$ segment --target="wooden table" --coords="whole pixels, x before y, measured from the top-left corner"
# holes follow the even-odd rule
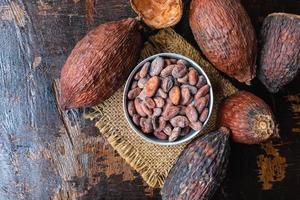
[[[159,190],[148,188],[139,175],[126,164],[98,133],[92,123],[83,119],[82,115],[86,110],[73,110],[65,113],[59,112],[56,106],[56,101],[52,86],[54,79],[59,77],[59,72],[72,48],[79,39],[83,37],[88,30],[104,22],[115,20],[134,15],[127,0],[33,0],[29,1],[13,0],[0,0],[0,104],[1,112],[0,117],[0,200],[29,199],[160,199]],[[280,123],[282,140],[273,145],[254,145],[250,146],[233,144],[228,176],[221,188],[217,193],[215,199],[237,200],[268,199],[279,199],[283,200],[300,199],[300,150],[299,137],[293,127],[300,127],[299,122],[293,121],[289,110],[286,95],[299,92],[299,80],[295,80],[285,91],[275,95],[269,95],[257,80],[251,88],[246,88],[253,91],[267,101],[275,111]],[[242,0],[258,31],[263,19],[269,12],[282,11],[300,14],[300,0]],[[187,22],[187,8],[182,20],[176,27],[177,32],[184,36],[191,43],[196,46]],[[259,171],[265,167],[272,170],[262,172],[263,175],[259,178]],[[241,88],[246,87],[234,83]],[[258,180],[265,180],[264,184]],[[267,181],[273,178],[273,182]]]

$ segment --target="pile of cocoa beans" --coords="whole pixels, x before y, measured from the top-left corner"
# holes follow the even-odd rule
[[[157,138],[161,140],[167,140],[171,142],[175,141],[179,136],[185,136],[191,132],[191,129],[196,130],[201,130],[208,117],[209,111],[208,107],[210,99],[210,88],[205,77],[187,61],[182,59],[177,59],[157,56],[154,60],[146,62],[142,65],[140,70],[135,74],[127,95],[128,100],[127,109],[132,121],[144,134],[149,135],[153,134]]]

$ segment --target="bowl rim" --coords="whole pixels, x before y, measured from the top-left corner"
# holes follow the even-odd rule
[[[204,129],[204,128],[210,119],[212,113],[214,100],[213,93],[212,85],[207,75],[200,65],[198,64],[190,58],[187,57],[180,54],[174,53],[159,53],[148,57],[144,59],[135,66],[132,70],[126,81],[126,82],[123,93],[123,109],[125,116],[127,122],[134,131],[137,134],[142,138],[148,142],[154,144],[166,146],[171,145],[176,145],[184,143],[191,140],[192,139],[201,133]],[[128,101],[127,96],[128,91],[133,78],[136,73],[146,62],[154,60],[158,56],[162,57],[166,57],[186,60],[187,61],[192,65],[190,66],[196,69],[196,70],[201,72],[201,73],[205,78],[207,82],[207,83],[210,87],[210,96],[208,109],[209,111],[206,121],[204,122],[201,130],[196,131],[194,130],[182,138],[181,139],[170,142],[168,140],[152,139],[140,131],[132,121],[131,117],[130,117],[127,109],[127,105]]]

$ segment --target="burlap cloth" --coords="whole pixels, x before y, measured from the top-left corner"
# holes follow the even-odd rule
[[[110,98],[100,105],[93,107],[93,111],[87,114],[87,117],[97,121],[96,126],[111,145],[142,177],[150,187],[161,187],[172,165],[186,145],[188,143],[172,146],[161,146],[152,144],[145,141],[132,130],[128,124],[123,113],[122,101],[122,97],[124,86],[123,86]],[[196,50],[179,35],[171,29],[160,30],[156,35],[151,36],[142,51],[140,60],[157,53],[164,52],[173,52],[181,54],[190,58],[199,64],[207,74],[212,83],[215,101],[214,104],[213,112],[208,124],[202,132],[204,134],[217,128],[216,119],[216,114],[220,101],[225,97],[235,92],[236,88],[227,80],[222,77],[217,70],[212,67],[206,60],[204,60],[200,53]]]

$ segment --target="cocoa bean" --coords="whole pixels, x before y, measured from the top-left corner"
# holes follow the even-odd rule
[[[164,99],[166,99],[168,97],[167,93],[166,93],[160,88],[159,88],[156,94],[156,96],[161,97]]]
[[[145,125],[146,119],[148,118],[142,117],[140,119],[140,124],[138,124],[142,127],[146,126]]]
[[[195,99],[198,99],[205,96],[209,91],[209,85],[207,84],[203,86],[197,91],[197,93],[195,95]]]
[[[194,130],[199,131],[202,129],[203,125],[200,121],[196,121],[198,122],[190,122],[189,126]]]
[[[179,127],[183,128],[188,126],[189,124],[189,123],[188,119],[184,116],[177,116],[171,119],[170,120],[171,125],[174,127]]]
[[[180,102],[180,98],[181,94],[180,89],[178,86],[174,86],[170,91],[169,93],[169,97],[171,101],[174,105],[178,105]]]
[[[158,116],[160,116],[162,113],[162,109],[160,108],[154,108],[153,111],[152,117],[153,115],[153,117]]]
[[[194,122],[196,122],[198,119],[198,113],[196,109],[193,105],[188,105],[190,106],[187,106],[185,111],[186,113],[186,115],[189,120],[189,121]]]
[[[136,97],[139,98],[140,100],[144,100],[146,98],[145,89],[143,89],[139,95]]]
[[[178,106],[180,109],[179,115],[186,115],[185,111],[186,107],[187,106],[180,105]]]
[[[178,65],[190,66],[189,65],[188,61],[181,59],[180,58],[177,62]]]
[[[151,109],[155,108],[155,103],[153,99],[149,97],[146,97],[144,101],[145,105],[149,108]]]
[[[205,85],[206,85],[207,82],[204,76],[202,74],[200,77],[199,75],[198,81],[196,85],[197,88],[199,89]]]
[[[141,127],[143,132],[145,133],[149,133],[153,132],[152,119],[151,118],[147,118],[144,123],[143,125],[145,125]]]
[[[188,83],[188,80],[189,76],[187,75],[183,76],[182,78],[178,78],[177,81],[180,83],[184,84]]]
[[[130,89],[134,89],[134,88],[138,87],[138,81],[133,81],[131,85]]]
[[[208,112],[208,108],[205,108],[202,112],[199,119],[200,119],[201,122],[205,122],[206,118],[207,119],[209,111]]]
[[[140,115],[136,114],[134,114],[132,118],[133,123],[138,126],[140,125],[140,117],[141,119]]]
[[[179,113],[180,109],[179,107],[174,106],[170,105],[172,106],[166,106],[165,110],[163,111],[162,115],[166,121],[169,120],[174,117]]]
[[[206,106],[207,105],[207,101],[205,97],[202,97],[198,99],[195,99],[195,105],[194,103],[196,110],[197,108],[198,113],[201,114],[203,110]]]
[[[140,77],[139,73],[136,73],[134,77],[135,78],[133,79],[138,81],[140,78]]]
[[[166,59],[164,60],[165,62],[165,66],[168,66],[172,64],[170,60],[171,59]]]
[[[154,99],[156,107],[161,108],[165,105],[165,102],[163,98],[161,97],[154,97]]]
[[[189,134],[191,129],[189,128],[191,127],[186,127],[184,128],[183,128],[180,134],[180,136],[185,136]]]
[[[148,72],[150,66],[150,62],[146,62],[141,69],[139,73],[140,78],[145,78]]]
[[[169,124],[167,124],[163,130],[163,131],[166,135],[170,136],[172,132],[172,126]]]
[[[134,102],[133,101],[129,101],[127,107],[129,115],[132,116],[136,113],[136,108],[135,110]]]
[[[145,95],[148,97],[152,97],[156,92],[159,87],[160,82],[160,78],[158,76],[154,76],[150,78],[146,83],[144,87],[145,91]]]
[[[170,60],[172,64],[176,64],[177,63],[177,59],[173,58],[170,59]]]
[[[179,136],[181,133],[181,128],[179,127],[175,127],[172,131],[170,136],[169,136],[168,140],[171,142],[175,141]]]
[[[132,89],[129,91],[127,96],[129,100],[131,100],[135,98],[140,94],[141,90],[141,89],[137,87],[137,88]]]
[[[159,128],[157,129],[162,130],[165,128],[165,127],[167,123],[163,117],[160,117],[159,120]]]
[[[164,68],[161,72],[160,76],[162,77],[166,77],[172,75],[172,72],[175,66],[176,65],[168,65],[168,66]]]
[[[149,79],[150,78],[142,78],[140,79],[139,79],[138,83],[138,87],[142,89],[143,89],[146,83]]]
[[[187,71],[187,69],[185,65],[175,65],[174,69],[172,71],[172,76],[175,78],[180,78],[186,75]]]
[[[169,76],[167,77],[162,79],[162,83],[161,87],[163,91],[167,93],[173,86],[173,80],[171,76]]]
[[[198,74],[196,70],[195,69],[191,69],[188,74],[188,80],[190,85],[196,85],[198,81]]]
[[[189,89],[191,94],[195,95],[197,93],[198,89],[194,86],[188,85],[189,84],[185,84],[181,85],[181,88],[188,88]]]
[[[142,101],[140,99],[136,98],[134,101],[134,105],[137,112],[140,116],[145,117],[146,115],[147,114],[143,111],[142,106]]]
[[[154,136],[161,140],[165,140],[169,138],[168,137],[163,131],[154,131]]]
[[[148,73],[152,76],[156,76],[159,75],[162,70],[164,66],[164,60],[163,58],[158,56],[158,57],[155,58],[152,62],[150,68],[150,72]]]
[[[146,106],[144,102],[142,102],[141,107],[144,113],[146,113],[146,115],[151,116],[153,112],[152,111],[151,109]]]
[[[157,130],[159,127],[159,121],[158,117],[153,117],[152,120],[152,125],[154,130]]]
[[[180,104],[183,105],[187,105],[191,98],[190,90],[186,87],[185,87],[181,89],[181,100]]]

